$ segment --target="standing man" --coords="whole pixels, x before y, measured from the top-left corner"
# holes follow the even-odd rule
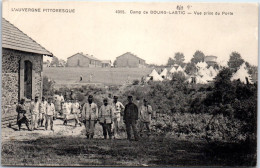
[[[112,119],[113,121],[113,110],[111,105],[108,105],[108,100],[106,97],[103,101],[104,104],[101,107],[99,113],[99,122],[102,126],[103,130],[104,139],[107,139],[107,132],[109,136],[109,139],[113,139],[112,138],[111,126],[113,122]]]
[[[81,127],[81,122],[79,121],[78,116],[80,112],[80,105],[77,100],[77,97],[72,104],[72,114],[74,115],[75,123],[75,127],[76,127],[78,123]]]
[[[22,123],[25,123],[27,127],[28,130],[30,130],[29,125],[29,121],[26,116],[25,113],[26,115],[26,111],[24,103],[25,99],[21,99],[19,103],[16,108],[16,112],[18,113],[17,120],[17,122],[19,130],[20,131]]]
[[[61,93],[62,92],[55,92],[57,93],[53,96],[54,98],[54,102],[53,102],[55,107],[55,111],[54,118],[58,117],[57,116],[57,113],[60,113],[61,109],[61,102],[64,102],[64,98]]]
[[[148,132],[148,137],[150,134],[150,126],[152,111],[152,107],[149,105],[148,104],[146,99],[143,100],[143,105],[141,106],[140,113],[140,134],[142,137],[144,127],[146,127],[146,128]]]
[[[113,124],[112,129],[113,127],[114,137],[115,139],[118,138],[119,123],[120,123],[121,117],[121,113],[124,109],[125,108],[122,103],[118,101],[118,97],[116,96],[114,96],[114,99],[112,104],[113,110]]]
[[[68,118],[71,113],[71,105],[68,99],[63,105],[62,110],[63,108],[64,121],[63,125],[67,125]]]
[[[92,140],[94,136],[94,131],[95,125],[97,121],[98,117],[98,109],[97,105],[93,102],[93,97],[94,96],[90,95],[88,97],[88,102],[84,104],[82,112],[82,118],[84,125],[85,123],[86,131],[86,135],[87,139],[91,138]]]
[[[52,98],[48,98],[48,102],[46,110],[46,117],[45,130],[49,129],[48,128],[48,122],[50,122],[50,126],[52,131],[54,131],[53,128],[53,120],[55,113],[55,107],[53,103],[52,102]]]
[[[125,107],[123,118],[125,125],[126,123],[127,139],[130,140],[131,140],[131,128],[132,128],[134,135],[135,141],[138,141],[138,136],[136,124],[138,119],[138,108],[133,102],[133,98],[132,96],[128,96],[128,103]]]
[[[46,114],[46,110],[48,102],[46,101],[44,97],[42,97],[42,100],[40,106],[40,112],[38,125],[42,125],[40,126],[43,127],[43,123],[45,119],[46,120],[45,116]]]
[[[37,125],[39,116],[39,110],[40,110],[39,108],[40,104],[38,100],[38,99],[37,95],[34,100],[34,101],[32,100],[30,108],[31,118],[31,128],[32,126],[31,130],[37,129]]]

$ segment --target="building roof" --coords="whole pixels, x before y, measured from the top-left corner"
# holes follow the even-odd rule
[[[47,50],[31,38],[16,27],[8,21],[6,19],[2,18],[2,48],[6,48],[16,50],[33,53],[41,54],[49,56],[53,56],[53,54]]]
[[[86,54],[85,56],[83,53],[77,53],[67,58],[68,59],[77,55],[80,55],[87,58],[93,60],[100,61],[102,61],[98,59],[91,55]]]
[[[140,58],[139,57],[135,55],[130,52],[127,52],[115,58],[118,58],[128,54],[137,58],[141,60],[146,61],[144,59]]]
[[[111,60],[101,60],[101,63],[104,63],[111,64]]]

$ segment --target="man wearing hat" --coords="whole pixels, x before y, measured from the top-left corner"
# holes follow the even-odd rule
[[[106,98],[104,98],[103,101],[104,104],[101,107],[99,111],[99,122],[102,126],[103,130],[104,139],[107,139],[107,134],[109,135],[109,139],[112,139],[111,125],[113,121],[113,110],[111,105],[108,105],[108,99]]]
[[[138,116],[138,109],[137,104],[136,106],[133,102],[133,98],[132,96],[128,96],[128,103],[125,107],[123,118],[125,125],[126,123],[127,139],[130,140],[131,140],[131,128],[132,128],[134,135],[135,141],[138,141],[138,134],[136,124],[137,124]]]
[[[33,130],[37,128],[38,127],[37,123],[38,124],[39,115],[40,111],[40,107],[39,109],[40,104],[38,100],[38,96],[36,96],[34,100],[32,99],[30,107],[31,119],[31,128],[32,126],[31,130]]]
[[[119,125],[121,117],[121,113],[124,109],[125,108],[122,103],[118,101],[118,97],[116,96],[114,96],[114,99],[112,104],[113,110],[113,126],[112,126],[114,134],[114,138],[118,138],[118,135]]]
[[[88,102],[84,104],[82,111],[82,120],[85,125],[86,129],[86,133],[87,139],[91,138],[92,140],[94,136],[94,133],[95,125],[98,119],[98,107],[93,101],[93,97],[94,96],[90,95],[88,97]]]
[[[146,99],[143,99],[143,104],[140,109],[140,135],[142,136],[144,128],[145,126],[148,132],[148,137],[150,134],[150,126],[152,111],[152,107],[149,105],[148,104]]]

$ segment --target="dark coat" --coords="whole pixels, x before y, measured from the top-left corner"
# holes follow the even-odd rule
[[[138,120],[138,109],[137,105],[136,105],[133,103],[128,103],[125,107],[123,118],[123,120],[128,121],[134,120]]]
[[[18,113],[17,120],[17,122],[22,121],[25,117],[26,119],[25,112],[26,114],[25,106],[20,104],[18,104],[16,108],[16,112]]]

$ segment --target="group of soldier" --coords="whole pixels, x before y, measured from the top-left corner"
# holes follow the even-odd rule
[[[107,98],[103,98],[103,105],[99,108],[93,99],[93,95],[88,95],[86,102],[81,106],[77,99],[78,98],[69,99],[65,102],[62,95],[57,95],[53,97],[48,97],[47,102],[43,96],[41,101],[39,101],[37,96],[30,104],[29,111],[31,115],[31,124],[29,124],[28,118],[26,114],[27,111],[25,107],[25,101],[23,98],[17,106],[16,110],[18,114],[17,121],[18,126],[20,131],[21,127],[21,123],[25,123],[29,131],[36,129],[40,127],[45,127],[45,130],[47,130],[49,124],[52,131],[53,129],[53,121],[58,115],[63,116],[64,120],[63,124],[66,126],[70,115],[73,114],[73,118],[75,121],[75,126],[84,124],[86,129],[86,138],[91,140],[94,136],[95,126],[97,122],[102,126],[104,139],[112,139],[113,134],[115,139],[119,138],[119,130],[122,118],[125,125],[128,140],[131,140],[131,129],[133,130],[134,138],[137,141],[139,138],[139,132],[142,136],[145,127],[148,133],[148,137],[150,134],[150,125],[152,113],[152,107],[148,103],[146,99],[143,100],[143,103],[139,109],[137,105],[133,101],[133,97],[128,95],[128,102],[125,106],[119,101],[117,96],[113,96],[113,102],[109,103]],[[137,123],[139,123],[140,129],[137,129]]]

